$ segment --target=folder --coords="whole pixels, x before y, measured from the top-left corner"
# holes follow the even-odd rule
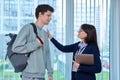
[[[92,54],[76,54],[75,56],[75,60],[77,63],[89,65],[93,65],[94,63],[94,55]]]

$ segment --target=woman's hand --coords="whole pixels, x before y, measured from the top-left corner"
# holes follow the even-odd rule
[[[50,30],[47,30],[48,38],[51,39],[52,39],[52,36],[50,32],[48,31]]]
[[[74,60],[73,65],[77,70],[79,68],[80,64],[75,61]]]

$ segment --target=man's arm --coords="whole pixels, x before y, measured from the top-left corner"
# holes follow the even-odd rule
[[[50,50],[49,45],[48,43],[48,47],[46,52],[47,56],[46,55],[47,59],[46,57],[47,61],[47,67],[46,65],[48,72],[48,76],[53,76],[53,70],[51,60]]]

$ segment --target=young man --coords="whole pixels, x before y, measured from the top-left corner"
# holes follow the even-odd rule
[[[35,24],[37,28],[38,36],[42,39],[43,43],[43,44],[40,42],[38,38],[36,38],[32,25],[28,24],[24,26],[23,27],[18,34],[16,39],[14,43],[12,48],[13,52],[17,52],[22,54],[23,53],[27,53],[31,52],[31,54],[28,60],[28,64],[24,71],[22,73],[22,80],[45,80],[45,71],[47,68],[48,76],[48,80],[53,80],[52,74],[53,76],[53,70],[51,66],[51,61],[49,47],[48,34],[47,36],[46,30],[45,32],[42,28],[50,22],[52,14],[54,11],[54,9],[50,6],[46,4],[40,4],[42,5],[38,5],[35,12],[36,21]]]

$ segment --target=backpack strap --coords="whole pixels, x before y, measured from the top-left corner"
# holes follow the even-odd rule
[[[41,43],[42,45],[43,43],[43,42],[39,36],[38,35],[36,25],[33,23],[29,23],[33,26],[34,32],[36,36],[39,40]]]

